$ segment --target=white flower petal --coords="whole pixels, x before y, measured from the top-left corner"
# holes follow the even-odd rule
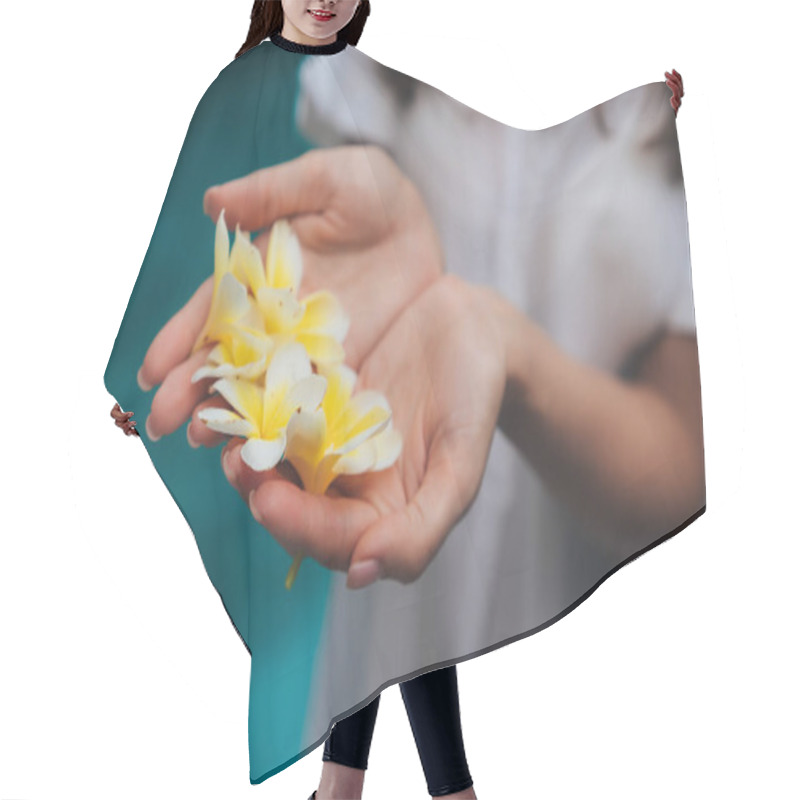
[[[208,355],[208,360],[216,364],[221,364],[226,362],[227,358],[226,354],[227,350],[224,344],[218,342]]]
[[[313,411],[307,410],[293,413],[286,427],[287,447],[287,453],[313,463],[317,462],[325,442],[326,432],[326,419],[323,411],[319,408]]]
[[[312,374],[311,362],[305,349],[299,342],[288,342],[278,346],[275,350],[270,361],[267,371],[266,385],[271,388],[276,388],[286,381],[291,385]]]
[[[235,378],[221,378],[212,385],[212,390],[219,392],[230,405],[243,417],[254,423],[260,422],[262,409],[263,398],[261,389],[248,381],[239,379]]]
[[[229,237],[227,228],[224,217],[224,208],[220,213],[217,223],[215,233],[215,285],[218,283],[222,276],[228,272],[229,256]]]
[[[374,408],[381,408],[390,413],[391,409],[388,401],[383,394],[377,391],[368,389],[360,391],[351,398],[348,407],[348,413],[358,418],[363,417]]]
[[[241,457],[244,463],[252,469],[258,471],[263,471],[271,469],[276,466],[283,456],[286,444],[286,434],[282,430],[276,439],[269,439],[250,438],[241,449]]]
[[[247,313],[250,305],[248,297],[247,289],[231,272],[225,272],[220,281],[216,301],[215,318],[223,322],[235,322]]]
[[[285,397],[284,403],[293,409],[299,408],[302,410],[315,411],[320,404],[324,396],[327,386],[327,380],[321,375],[313,374],[300,380],[291,387]]]
[[[267,356],[265,355],[259,359],[234,369],[234,374],[241,378],[250,380],[255,382],[265,374],[266,368]]]
[[[382,413],[373,424],[365,426],[362,430],[358,425],[352,425],[350,429],[352,431],[358,430],[358,433],[352,434],[341,443],[338,448],[333,449],[332,452],[340,454],[344,454],[349,452],[385,429],[391,422],[391,415],[386,413],[383,409],[377,409],[375,410]],[[338,428],[335,434],[333,434],[337,441],[340,441],[341,432]],[[368,413],[372,414],[372,410]]]
[[[372,470],[376,462],[377,454],[377,450],[372,440],[366,440],[346,454],[341,456],[334,465],[333,470],[336,474],[361,474]]]
[[[204,422],[210,429],[223,434],[234,436],[248,436],[255,431],[254,425],[228,409],[211,407],[202,409],[198,413],[198,418]]]
[[[376,449],[376,460],[372,471],[380,471],[393,465],[402,452],[402,435],[399,430],[389,426],[375,436],[372,440]]]
[[[235,368],[231,365],[227,363],[213,365],[207,365],[199,368],[191,377],[191,383],[196,383],[206,378],[213,377],[221,378],[230,376],[234,374]]]

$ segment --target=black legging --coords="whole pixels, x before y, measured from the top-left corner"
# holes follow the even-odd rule
[[[466,759],[461,728],[456,666],[452,666],[424,673],[413,679],[399,684],[424,772],[429,794],[435,797],[463,790],[473,785]],[[330,761],[359,769],[366,770],[380,698],[379,694],[371,703],[335,724],[324,746],[323,761]]]

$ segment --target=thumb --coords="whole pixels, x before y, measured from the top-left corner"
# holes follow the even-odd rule
[[[439,550],[450,531],[465,511],[471,498],[477,490],[477,485],[470,491],[465,491],[459,480],[451,453],[441,442],[432,448],[428,467],[421,486],[412,500],[402,508],[376,521],[359,538],[353,550],[348,575],[348,588],[361,588],[380,578],[390,577],[404,583],[410,583],[419,578]],[[377,561],[377,570],[363,564],[373,560]]]
[[[257,170],[243,177],[207,189],[204,196],[203,211],[215,221],[224,207],[227,227],[233,230],[237,223],[248,232],[271,226],[276,220],[292,215],[322,212],[327,208],[334,191],[332,154],[312,150],[292,160]]]

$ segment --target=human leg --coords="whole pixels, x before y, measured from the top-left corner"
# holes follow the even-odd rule
[[[374,730],[380,698],[379,694],[375,699],[358,711],[334,724],[332,731],[325,743],[323,753],[323,768],[320,783],[315,800],[358,800],[361,796],[370,747]]]
[[[453,794],[468,789],[473,785],[466,758],[461,725],[456,666],[452,666],[424,673],[400,684],[401,691],[425,775],[430,795],[436,797]]]
[[[335,723],[331,732],[325,743],[323,754],[323,761],[333,761],[340,764],[363,770],[367,769],[368,757],[374,730],[380,698],[380,693],[368,704],[356,712]]]

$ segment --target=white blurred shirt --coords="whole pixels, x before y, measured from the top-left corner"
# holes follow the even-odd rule
[[[301,132],[320,147],[365,141],[383,146],[420,190],[441,237],[448,270],[474,282],[493,286],[535,321],[572,357],[610,372],[620,372],[628,356],[661,329],[694,334],[695,324],[685,199],[670,91],[664,81],[640,86],[570,120],[537,132],[505,126],[430,86],[381,65],[354,47],[332,56],[306,58],[301,68],[297,120]],[[419,580],[408,586],[384,580],[360,591],[347,590],[345,573],[335,573],[308,720],[310,735],[321,736],[329,720],[376,691],[391,676],[398,680],[457,660],[543,626],[591,591],[611,570],[640,547],[617,548],[596,540],[589,526],[554,498],[506,436],[496,431],[479,495]]]

